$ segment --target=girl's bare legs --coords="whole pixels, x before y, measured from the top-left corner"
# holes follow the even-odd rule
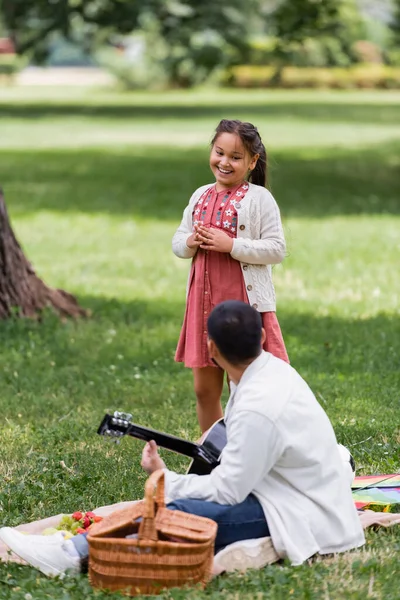
[[[221,369],[213,367],[205,367],[203,368],[193,368],[194,388],[197,400],[197,411],[198,419],[202,433],[209,429],[213,423],[222,417],[223,413],[221,403],[221,398],[224,380],[224,373]]]

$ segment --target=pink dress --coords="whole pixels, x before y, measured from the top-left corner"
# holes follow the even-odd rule
[[[230,254],[204,250],[199,248],[192,262],[185,315],[176,351],[175,360],[184,363],[188,368],[215,366],[209,358],[207,347],[207,320],[210,313],[217,304],[228,299],[238,300],[248,303],[248,299],[241,270],[240,262],[232,258]],[[247,193],[248,186],[245,182],[234,188],[217,193],[215,184],[207,189],[196,204],[193,213],[193,223],[221,229],[232,237],[236,237],[237,225],[237,213],[234,205]],[[275,312],[264,312],[262,316],[263,326],[266,332],[265,350],[289,363],[288,357],[279,324]]]

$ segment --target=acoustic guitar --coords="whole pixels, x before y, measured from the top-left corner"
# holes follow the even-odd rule
[[[113,415],[107,414],[104,417],[98,429],[97,433],[105,436],[109,436],[118,441],[123,437],[127,435],[147,442],[153,440],[161,447],[183,455],[192,459],[187,473],[201,475],[208,474],[218,465],[222,451],[227,442],[225,422],[222,418],[215,423],[208,431],[204,433],[199,443],[193,442],[132,423],[132,414],[115,411]]]

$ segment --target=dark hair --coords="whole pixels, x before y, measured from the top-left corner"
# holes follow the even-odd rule
[[[248,304],[240,301],[232,300],[228,300],[217,305],[212,311],[209,316],[207,324],[209,338],[214,341],[221,354],[233,365],[243,364],[257,357],[261,351],[262,322],[260,313]]]
[[[248,180],[257,185],[267,187],[267,157],[266,150],[259,133],[256,127],[252,124],[247,122],[243,122],[239,120],[232,120],[222,119],[218,125],[214,136],[211,143],[213,145],[221,133],[232,133],[238,135],[248,153],[252,156],[259,155],[256,165],[249,175]]]

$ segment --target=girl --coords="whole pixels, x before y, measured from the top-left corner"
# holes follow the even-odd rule
[[[175,359],[193,370],[194,388],[197,400],[197,415],[202,432],[206,431],[216,420],[222,417],[221,398],[224,374],[209,358],[207,348],[207,318],[212,309],[221,302],[230,299],[239,300],[249,303],[261,313],[266,334],[265,350],[288,362],[285,346],[275,312],[275,294],[271,276],[271,265],[280,263],[285,255],[285,241],[278,207],[273,197],[266,188],[266,151],[256,127],[249,123],[233,120],[221,120],[211,143],[210,164],[216,183],[203,186],[194,192],[183,214],[182,221],[172,240],[173,251],[179,258],[193,258],[188,281],[186,310]]]

